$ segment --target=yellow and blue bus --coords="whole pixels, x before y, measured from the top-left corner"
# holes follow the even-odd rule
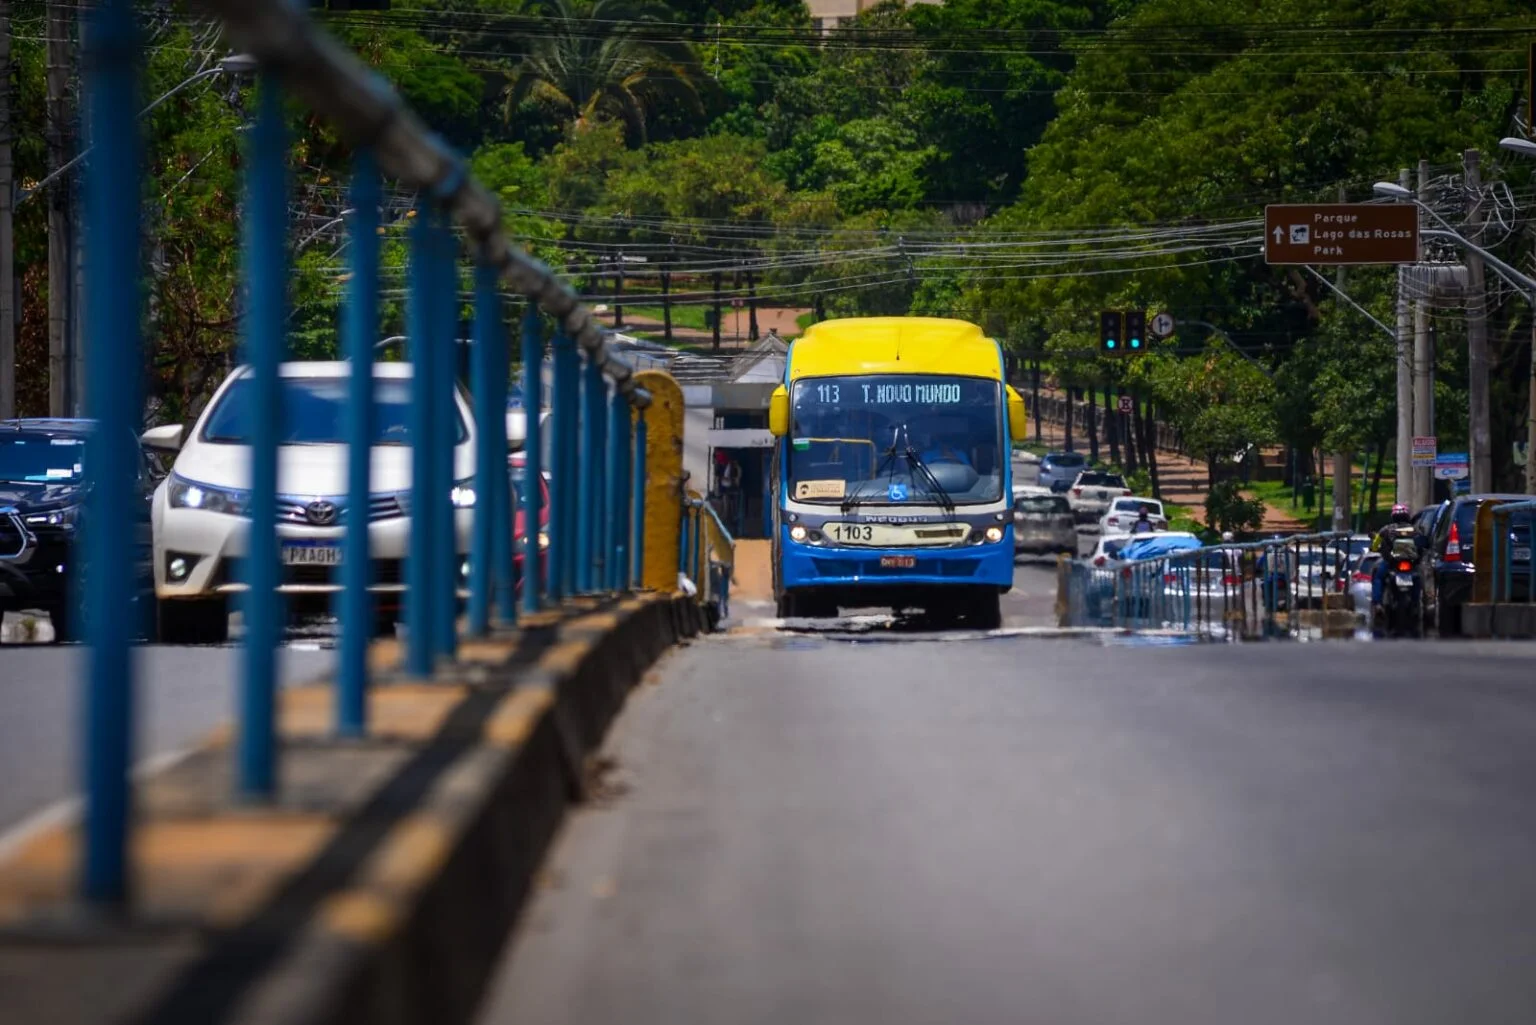
[[[816,324],[789,347],[784,384],[775,390],[770,405],[770,429],[775,437],[773,561],[775,596],[780,617],[834,617],[841,608],[889,607],[898,611],[922,610],[937,619],[992,629],[1001,623],[1000,597],[1012,586],[1011,440],[1022,440],[1027,426],[1023,399],[1005,384],[1002,350],[974,324],[950,319],[893,317],[832,320]]]

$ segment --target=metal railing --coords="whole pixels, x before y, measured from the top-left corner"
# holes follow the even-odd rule
[[[1101,567],[1081,560],[1063,564],[1059,606],[1062,625],[1110,627],[1133,631],[1170,630],[1223,639],[1250,639],[1307,635],[1326,628],[1329,613],[1353,612],[1348,598],[1351,574],[1359,558],[1346,533],[1322,533],[1236,544],[1230,543],[1167,552],[1139,559],[1109,560]]]
[[[1493,528],[1491,532],[1491,602],[1495,604],[1515,602],[1517,593],[1517,576],[1523,576],[1525,603],[1536,602],[1536,589],[1533,585],[1532,576],[1531,544],[1536,538],[1536,499],[1496,504],[1490,510]],[[1524,558],[1517,558],[1514,529],[1516,515],[1523,517],[1527,533],[1524,548]],[[1517,575],[1517,563],[1523,567]]]
[[[240,606],[245,622],[238,703],[236,799],[269,802],[276,791],[276,657],[283,627],[277,538],[279,369],[286,348],[288,220],[285,96],[295,96],[353,147],[348,278],[341,347],[350,364],[345,432],[348,448],[339,616],[335,730],[345,737],[367,733],[368,649],[372,632],[368,519],[375,349],[379,324],[379,208],[384,175],[417,192],[407,292],[411,468],[409,556],[406,560],[404,668],[428,676],[457,652],[458,569],[466,553],[470,572],[464,630],[472,636],[516,623],[519,607],[530,613],[570,595],[613,593],[639,584],[646,448],[644,409],[650,399],[572,291],[507,239],[496,199],[469,175],[462,159],[422,126],[388,85],[318,29],[297,5],[281,0],[207,0],[201,5],[222,19],[229,42],[255,58],[260,68],[256,117],[246,137],[241,344],[253,398],[249,515],[251,523]],[[132,0],[105,0],[87,12],[84,94],[92,154],[86,165],[87,413],[98,422],[87,467],[91,486],[84,533],[87,660],[82,896],[89,903],[112,907],[126,902],[133,712],[132,603],[137,464],[107,450],[141,428],[144,351],[139,280],[142,164],[136,115],[141,43]],[[469,551],[458,552],[453,504],[455,349],[462,244],[473,266],[472,402],[477,470]],[[520,337],[527,425],[522,551],[514,550],[515,500],[507,465],[506,417],[510,364],[504,288],[528,299]],[[539,386],[544,314],[554,318],[553,460],[547,550],[541,551]]]
[[[729,587],[734,564],[734,538],[711,503],[684,490],[680,533],[681,571],[697,586],[702,602],[714,606],[718,620],[729,616]]]

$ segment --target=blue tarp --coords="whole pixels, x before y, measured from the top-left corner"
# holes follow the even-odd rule
[[[1159,557],[1175,552],[1186,551],[1204,547],[1196,537],[1160,536],[1154,534],[1130,542],[1119,552],[1119,558],[1128,561]]]

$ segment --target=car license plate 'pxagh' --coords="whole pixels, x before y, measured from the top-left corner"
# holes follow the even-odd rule
[[[295,566],[339,566],[342,562],[342,547],[335,545],[283,545],[281,549],[281,560],[284,565]]]

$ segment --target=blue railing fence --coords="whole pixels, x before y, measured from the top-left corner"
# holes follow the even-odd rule
[[[425,128],[384,81],[316,27],[292,0],[207,0],[200,6],[222,19],[228,43],[258,60],[256,119],[247,134],[242,267],[245,302],[239,342],[257,403],[251,450],[250,532],[241,608],[245,620],[236,742],[238,799],[260,803],[276,796],[276,650],[283,628],[275,518],[279,409],[278,372],[286,350],[289,156],[283,104],[296,98],[353,146],[342,350],[351,363],[346,428],[349,449],[336,687],[336,731],[343,736],[365,735],[371,614],[368,519],[373,377],[380,316],[379,206],[385,178],[418,193],[409,239],[406,358],[410,363],[412,473],[404,664],[412,674],[428,676],[457,650],[460,561],[452,505],[459,269],[466,257],[473,265],[472,407],[478,444],[465,628],[477,636],[570,595],[616,592],[637,586],[640,570],[646,448],[633,411],[650,400],[574,293],[506,238],[497,201],[467,173],[464,161]],[[100,447],[141,428],[140,372],[145,357],[139,280],[142,164],[136,118],[141,39],[132,0],[103,0],[85,13],[85,91],[92,156],[86,166],[87,413],[99,422],[91,444]],[[81,896],[99,907],[126,903],[133,709],[132,630],[121,610],[131,602],[135,484],[130,461],[91,457],[84,606],[88,644]],[[506,328],[509,292],[526,298],[519,345],[528,405],[522,552],[513,549],[514,492],[508,479],[506,417],[511,352]],[[539,381],[546,318],[554,322],[553,471],[550,483],[548,549],[541,553]]]
[[[1307,612],[1328,613],[1348,604],[1350,577],[1360,552],[1350,533],[1320,533],[1244,543],[1230,543],[1193,548],[1129,560],[1110,560],[1102,567],[1080,560],[1063,564],[1059,602],[1063,625],[1119,628],[1132,631],[1169,630],[1227,639],[1300,636],[1318,627],[1307,623]]]
[[[1536,500],[1494,503],[1490,511],[1492,526],[1490,541],[1491,545],[1491,602],[1495,604],[1515,602],[1520,589],[1516,585],[1518,576],[1524,585],[1524,593],[1520,599],[1527,603],[1536,602],[1536,588],[1533,584],[1531,551],[1532,541],[1536,539]],[[1526,531],[1523,546],[1519,545],[1513,529],[1518,522]],[[1517,557],[1520,546],[1524,548],[1523,558]]]

